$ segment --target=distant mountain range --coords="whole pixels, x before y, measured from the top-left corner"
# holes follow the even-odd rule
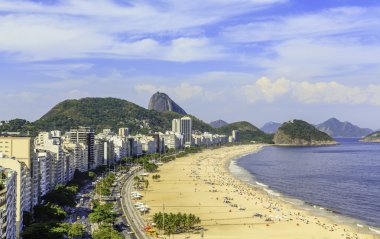
[[[226,125],[228,125],[228,123],[222,120],[215,120],[217,121],[210,122],[210,125],[214,128],[218,128],[222,127]]]
[[[280,123],[272,122],[268,122],[262,126],[261,129],[263,132],[272,134],[276,132],[278,129],[279,128],[280,128],[282,124]]]
[[[366,128],[361,128],[349,122],[342,122],[335,118],[332,118],[320,124],[316,125],[317,129],[324,132],[328,134],[332,137],[361,137],[366,136],[371,133],[373,132],[373,130]]]

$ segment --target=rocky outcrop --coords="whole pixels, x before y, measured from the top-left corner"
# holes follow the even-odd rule
[[[185,115],[188,114],[166,94],[164,93],[158,92],[154,94],[153,94],[149,102],[148,109],[153,110],[155,110],[159,112],[167,112],[169,111],[174,112]]]
[[[308,146],[329,145],[333,145],[338,143],[334,140],[327,134],[318,130],[313,126],[304,121],[300,120],[294,120],[285,123],[278,129],[275,135],[273,140],[277,145],[298,146]]]
[[[222,120],[215,120],[217,121],[210,122],[210,125],[214,128],[220,128],[226,125],[228,125],[228,123]]]
[[[380,131],[376,131],[378,132],[375,132],[371,134],[368,135],[362,139],[361,140],[361,141],[368,142],[380,142]]]

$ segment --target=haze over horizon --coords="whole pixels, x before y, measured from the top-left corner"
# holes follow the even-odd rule
[[[56,104],[65,99],[88,97],[111,97],[122,98],[147,108],[150,96],[157,91],[165,92],[189,113],[207,122],[220,119],[230,122],[245,120],[260,126],[269,121],[282,122],[296,118],[316,124],[333,117],[364,127],[378,129],[380,114],[380,31],[380,2],[372,0],[352,1],[260,0],[222,0],[181,2],[172,0],[150,1],[95,0],[91,1],[63,0],[45,0],[35,1],[5,0],[0,2],[0,49],[1,95],[0,120],[23,118],[33,121],[40,117]]]

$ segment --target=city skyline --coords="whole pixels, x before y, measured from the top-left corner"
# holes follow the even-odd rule
[[[65,99],[88,97],[111,97],[122,98],[147,108],[149,97],[156,91],[165,92],[190,114],[194,115],[207,122],[220,119],[230,122],[245,120],[260,126],[269,121],[283,122],[295,118],[303,119],[311,123],[320,123],[332,117],[374,129],[380,128],[378,121],[380,100],[379,65],[380,41],[377,20],[380,14],[380,4],[374,1],[321,1],[314,3],[303,1],[281,0],[194,1],[185,4],[174,1],[141,1],[137,2],[97,0],[90,2],[49,0],[45,1],[1,1],[0,6],[0,56],[3,92],[0,96],[3,106],[0,110],[0,120],[23,118],[34,122],[56,104]]]

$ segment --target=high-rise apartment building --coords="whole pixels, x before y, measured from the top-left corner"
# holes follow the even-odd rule
[[[233,130],[232,133],[232,138],[233,142],[240,142],[240,134],[239,130]]]
[[[96,168],[95,155],[95,150],[94,146],[95,138],[95,133],[93,129],[88,127],[81,127],[77,128],[72,128],[69,133],[70,139],[71,142],[77,144],[81,144],[85,145],[87,149],[88,163],[88,169],[92,169]]]
[[[25,164],[30,173],[31,181],[31,198],[29,206],[31,206],[25,210],[30,212],[32,207],[38,204],[38,185],[39,179],[38,164],[36,155],[34,151],[34,144],[32,138],[28,136],[17,136],[4,134],[0,136],[0,157],[5,158],[11,158],[21,162]]]
[[[0,238],[9,239],[14,239],[18,236],[16,230],[16,172],[11,169],[4,168],[0,167],[0,226],[1,230],[0,231]]]
[[[48,193],[50,191],[54,189],[51,184],[51,179],[53,175],[52,172],[53,172],[52,161],[53,163],[53,158],[49,151],[41,151],[37,153],[38,169],[39,174],[38,189],[38,199],[39,203],[41,201],[41,197]]]
[[[53,131],[49,132],[41,132],[34,140],[35,144],[35,148],[36,152],[47,152],[52,158],[50,167],[51,175],[49,184],[51,185],[51,188],[55,188],[56,185],[61,184],[66,184],[67,182],[65,176],[65,167],[64,156],[61,143],[61,135],[60,131]]]
[[[180,125],[180,119],[173,119],[172,122],[172,131],[176,133],[180,133],[180,128],[181,130]]]
[[[172,122],[172,131],[176,133],[179,133],[183,135],[184,145],[186,147],[190,147],[192,144],[192,119],[189,117],[185,116],[180,119],[173,119]]]
[[[184,138],[184,143],[185,147],[190,147],[192,144],[192,119],[189,117],[182,117],[180,120],[180,133],[183,134]]]
[[[31,181],[29,169],[26,167],[25,163],[19,161],[15,159],[5,158],[0,158],[0,167],[7,168],[11,169],[16,172],[16,230],[16,235],[20,235],[22,231],[23,227],[23,211],[30,211],[31,205],[30,207],[31,197],[31,184],[30,179]]]
[[[70,162],[71,162],[70,167],[70,171],[73,171],[78,170],[82,172],[85,172],[89,170],[88,165],[89,167],[88,160],[88,147],[86,144],[80,143],[73,143],[69,141],[71,140],[67,140],[63,141],[62,145],[66,159]],[[94,151],[94,155],[95,157],[95,153]]]

